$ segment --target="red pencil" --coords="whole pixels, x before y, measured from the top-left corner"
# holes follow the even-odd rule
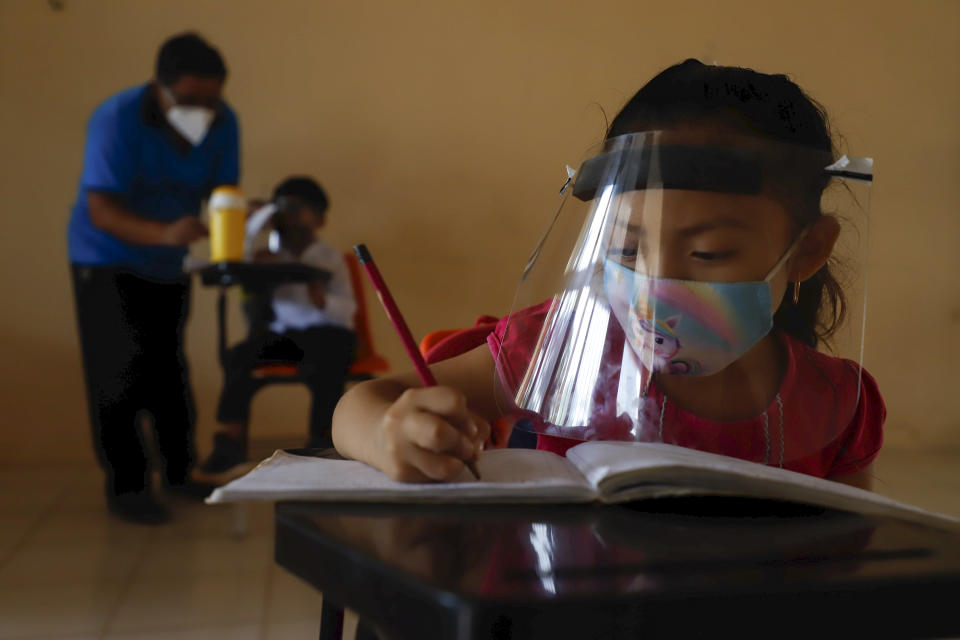
[[[436,380],[427,366],[412,335],[389,290],[365,245],[359,244],[353,248],[360,263],[364,267],[372,286],[397,333],[422,382],[425,387],[436,386]],[[473,459],[463,463],[479,481],[480,476]]]

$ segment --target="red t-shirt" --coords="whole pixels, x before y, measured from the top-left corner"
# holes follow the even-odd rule
[[[652,383],[640,408],[659,439],[667,443],[772,465],[819,477],[832,477],[856,473],[871,463],[881,449],[886,409],[875,380],[852,361],[825,355],[786,334],[777,332],[788,358],[787,370],[778,393],[764,413],[747,420],[720,422],[695,415],[672,403]],[[497,368],[506,389],[516,389],[529,363],[549,306],[549,302],[517,312],[509,317],[510,331],[506,338],[507,318],[501,319],[486,339],[494,357],[501,353]],[[597,384],[594,402],[598,408],[590,425],[595,439],[632,440],[633,422],[626,416],[616,416],[616,399],[620,370],[613,367],[611,373]],[[537,447],[561,454],[581,440],[539,434]],[[607,349],[612,355],[622,352],[623,332],[614,321],[608,328]]]

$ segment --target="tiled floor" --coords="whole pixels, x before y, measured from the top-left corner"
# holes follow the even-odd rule
[[[272,562],[272,505],[255,503],[248,508],[248,532],[242,539],[232,536],[230,508],[173,502],[175,521],[160,528],[124,524],[110,517],[102,504],[100,471],[91,468],[59,469],[24,468],[0,470],[0,638],[178,640],[225,638],[244,640],[316,638],[319,623],[320,595]],[[877,491],[933,510],[960,516],[960,451],[914,452],[887,450],[877,464]]]
[[[164,527],[142,527],[121,522],[107,515],[102,498],[102,475],[96,468],[73,469],[8,469],[0,472],[0,638],[87,639],[232,639],[315,638],[319,627],[320,594],[273,563],[272,505],[258,504],[248,507],[248,531],[242,539],[232,535],[230,507],[215,507],[177,501],[170,502],[176,519]]]

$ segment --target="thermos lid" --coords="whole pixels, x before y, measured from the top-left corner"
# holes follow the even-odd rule
[[[246,200],[241,189],[234,186],[221,186],[214,189],[211,195],[209,203],[209,208],[213,210],[220,209],[246,209]]]

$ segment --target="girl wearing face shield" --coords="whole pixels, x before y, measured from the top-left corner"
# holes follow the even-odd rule
[[[665,70],[640,89],[614,119],[603,146],[579,168],[562,209],[526,267],[514,309],[488,336],[488,344],[432,367],[440,386],[422,390],[414,374],[373,381],[352,389],[339,403],[334,422],[334,441],[340,453],[367,462],[400,481],[450,480],[462,472],[463,461],[476,457],[487,438],[490,422],[504,415],[537,434],[537,447],[561,453],[578,442],[595,439],[662,442],[776,466],[869,488],[870,466],[881,445],[885,408],[875,381],[857,362],[821,351],[832,337],[857,352],[860,322],[843,334],[844,315],[862,313],[860,280],[852,276],[845,295],[830,260],[858,252],[841,232],[840,218],[854,218],[866,202],[838,179],[872,180],[872,163],[836,157],[824,112],[790,79],[742,68],[707,66],[692,59]],[[849,209],[832,198],[854,195]],[[856,276],[856,260],[846,266]]]

